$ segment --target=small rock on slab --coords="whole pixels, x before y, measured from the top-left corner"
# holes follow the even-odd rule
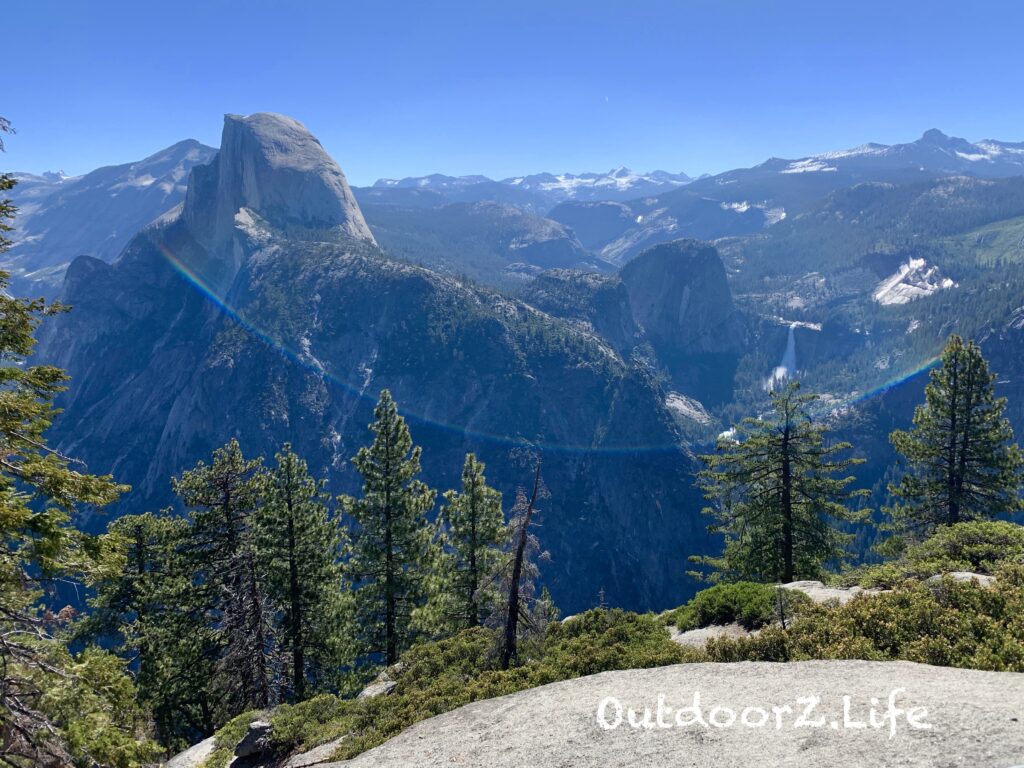
[[[347,737],[346,735],[332,741],[318,746],[301,754],[295,755],[287,760],[281,768],[311,768],[328,762],[340,746]]]
[[[358,699],[367,699],[390,694],[397,685],[397,682],[390,680],[378,680],[365,687],[358,695]]]

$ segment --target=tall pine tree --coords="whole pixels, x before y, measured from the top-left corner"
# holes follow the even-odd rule
[[[363,480],[362,497],[342,497],[342,505],[355,522],[347,567],[355,588],[354,601],[359,646],[363,655],[392,665],[412,641],[412,614],[426,599],[426,578],[432,558],[431,532],[427,517],[434,504],[435,492],[418,479],[420,471],[420,448],[413,446],[408,427],[388,390],[383,390],[374,412],[375,421],[369,426],[375,436],[372,445],[360,449],[353,461]]]
[[[817,396],[799,393],[799,384],[794,383],[772,394],[772,412],[765,419],[745,419],[736,429],[736,436],[719,439],[717,453],[702,457],[707,466],[698,479],[712,505],[703,510],[715,520],[710,530],[725,536],[725,548],[721,557],[695,557],[690,560],[714,569],[713,579],[745,579],[790,582],[797,578],[818,578],[826,561],[842,558],[848,537],[833,528],[833,521],[861,518],[845,505],[854,496],[862,494],[847,489],[853,478],[843,474],[859,460],[837,456],[851,447],[845,443],[828,444],[826,427],[812,418],[810,409]]]
[[[461,478],[461,491],[446,491],[438,522],[440,543],[444,549],[431,602],[438,626],[444,633],[453,633],[466,628],[480,626],[494,611],[498,597],[494,576],[510,533],[504,522],[501,493],[488,485],[484,474],[485,466],[470,452],[466,456]]]
[[[950,337],[941,357],[941,366],[932,371],[925,392],[925,402],[916,409],[912,429],[894,431],[889,439],[910,466],[899,482],[890,485],[890,492],[903,501],[892,509],[897,525],[916,535],[925,535],[937,526],[987,518],[1021,509],[1022,456],[1004,412],[1006,401],[994,395],[995,375],[990,372],[979,347],[955,335]]]
[[[200,463],[173,481],[173,488],[191,512],[193,531],[190,544],[197,584],[202,589],[218,631],[223,649],[218,665],[219,690],[224,691],[227,710],[233,714],[249,709],[263,708],[273,703],[273,678],[274,648],[269,604],[266,598],[264,580],[258,569],[252,523],[264,486],[262,459],[246,460],[236,439],[214,451],[211,464]]]
[[[327,505],[330,499],[322,481],[315,480],[310,474],[306,463],[286,443],[276,457],[276,466],[269,471],[261,505],[252,518],[259,563],[266,576],[267,595],[281,616],[280,645],[287,657],[289,698],[298,702],[306,698],[309,690],[321,688],[344,661],[344,607],[343,578],[340,562],[343,546],[342,532]]]

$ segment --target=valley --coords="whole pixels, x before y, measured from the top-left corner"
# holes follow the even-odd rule
[[[968,143],[931,130],[913,144],[865,147],[698,179],[662,173],[512,178],[431,176],[349,190],[340,169],[301,125],[285,117],[227,117],[220,153],[187,141],[143,161],[73,179],[24,177],[15,189],[23,244],[4,256],[19,285],[45,286],[75,309],[44,327],[36,359],[62,366],[75,382],[53,431],[60,448],[132,485],[131,509],[168,503],[167,478],[233,436],[263,454],[290,439],[339,492],[352,486],[345,451],[357,442],[379,389],[392,389],[428,451],[427,477],[445,486],[461,452],[474,449],[494,467],[509,495],[519,481],[515,458],[523,448],[543,454],[554,499],[546,517],[552,562],[546,578],[559,604],[576,611],[603,594],[632,608],[674,606],[694,588],[678,578],[684,553],[706,548],[690,458],[743,415],[765,407],[769,390],[795,378],[822,395],[831,421],[856,444],[876,446],[860,476],[877,506],[888,500],[878,483],[894,455],[871,439],[883,409],[889,424],[908,424],[912,412],[887,405],[917,400],[926,370],[950,332],[976,337],[997,363],[1000,391],[1016,392],[1021,275],[1016,274],[1024,199],[1017,145],[997,142]],[[35,235],[52,216],[71,222],[89,216],[103,195],[112,195],[116,232],[143,231],[112,243],[79,240],[87,255],[73,261],[58,234]],[[1011,397],[1011,419],[1024,429],[1020,399]],[[122,204],[119,194],[149,194]],[[53,286],[70,260],[61,289]]]

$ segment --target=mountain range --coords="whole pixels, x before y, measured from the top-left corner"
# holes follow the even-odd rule
[[[47,324],[37,356],[67,369],[75,384],[61,404],[65,411],[53,431],[58,444],[95,467],[105,467],[134,487],[129,504],[150,507],[170,502],[169,479],[233,436],[250,452],[267,454],[289,440],[337,492],[358,490],[358,479],[349,459],[367,438],[376,394],[388,387],[410,420],[415,441],[424,446],[425,479],[442,489],[456,485],[464,452],[476,451],[508,499],[528,477],[530,456],[541,455],[550,496],[543,513],[544,546],[553,554],[546,581],[561,604],[573,609],[589,604],[601,591],[622,604],[659,605],[686,592],[677,578],[691,549],[705,541],[690,477],[692,463],[648,363],[618,351],[588,326],[537,310],[524,302],[386,257],[371,234],[338,166],[299,124],[278,115],[227,116],[220,150],[210,163],[193,168],[183,203],[153,226],[143,229],[112,264],[82,256],[69,267],[62,296],[75,310]],[[693,271],[674,278],[683,283],[700,277]]]
[[[137,162],[101,168],[79,177],[68,177],[59,172],[41,175],[15,174],[18,183],[11,196],[18,209],[13,247],[3,257],[3,268],[11,273],[16,289],[41,289],[52,292],[60,285],[66,267],[75,257],[85,254],[108,261],[113,260],[137,232],[183,199],[189,173],[194,166],[208,162],[217,150],[187,139]]]
[[[624,167],[618,167],[603,173],[560,174],[542,173],[508,178],[498,181],[479,175],[471,175],[454,177],[440,174],[399,179],[379,179],[371,189],[382,195],[388,190],[416,190],[433,192],[451,201],[468,201],[486,199],[495,194],[495,185],[508,187],[504,194],[512,198],[518,191],[524,200],[534,200],[538,206],[549,206],[569,200],[622,200],[664,192],[690,183],[693,179],[685,173],[674,173],[658,170],[647,173],[639,173]]]
[[[435,269],[507,288],[545,268],[573,266],[599,270],[623,264],[652,244],[683,237],[707,239],[754,234],[798,213],[830,192],[868,181],[902,184],[955,174],[998,179],[1024,174],[1024,143],[984,140],[974,143],[931,129],[915,142],[892,145],[873,144],[791,160],[773,158],[757,166],[694,179],[683,173],[637,173],[622,167],[603,173],[539,173],[495,181],[480,175],[414,177],[378,180],[373,186],[352,189],[374,230],[390,244],[388,250]],[[209,161],[215,150],[189,139],[138,162],[104,168],[80,177],[20,174],[11,198],[19,208],[17,242],[0,265],[13,274],[16,287],[52,293],[58,289],[67,265],[78,254],[112,261],[136,231],[182,202],[188,170]],[[494,220],[501,219],[501,233],[495,233]]]
[[[379,389],[391,388],[424,451],[425,477],[439,489],[456,485],[463,452],[474,450],[488,463],[488,475],[510,499],[533,457],[541,456],[551,496],[545,505],[540,538],[552,555],[543,575],[558,604],[570,612],[592,605],[600,592],[613,604],[649,609],[677,604],[696,587],[685,579],[686,557],[710,548],[693,479],[694,456],[738,419],[763,409],[770,386],[791,377],[822,394],[827,416],[867,461],[857,472],[873,506],[886,502],[885,478],[894,460],[886,435],[909,422],[927,369],[949,332],[977,337],[992,361],[1018,430],[1024,421],[1024,145],[993,141],[972,144],[931,130],[915,142],[780,160],[697,180],[647,174],[641,184],[662,184],[631,199],[610,191],[641,177],[626,172],[502,180],[435,176],[351,189],[338,165],[300,123],[278,115],[226,116],[220,150],[187,141],[144,161],[75,178],[22,176],[17,192],[21,245],[7,255],[23,286],[46,286],[75,309],[44,324],[36,358],[68,369],[73,381],[53,430],[60,449],[135,486],[128,503],[136,511],[172,502],[168,480],[233,436],[250,452],[268,454],[290,440],[336,493],[354,491],[358,480],[348,458],[369,438],[366,428]]]

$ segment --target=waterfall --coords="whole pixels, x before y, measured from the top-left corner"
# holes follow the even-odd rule
[[[782,358],[779,365],[774,368],[770,376],[766,382],[765,387],[768,391],[772,391],[788,379],[795,373],[796,369],[795,330],[797,323],[791,323],[789,327],[786,347]]]

